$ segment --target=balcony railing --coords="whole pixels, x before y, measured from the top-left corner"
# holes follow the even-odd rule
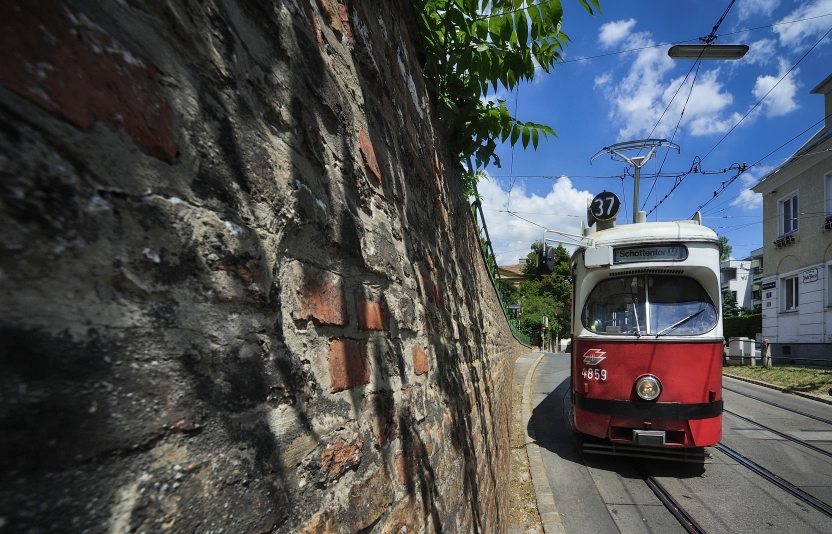
[[[780,248],[796,243],[796,237],[792,234],[788,235],[784,235],[773,242],[775,248]]]

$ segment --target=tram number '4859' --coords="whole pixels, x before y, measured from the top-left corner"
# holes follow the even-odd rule
[[[582,371],[582,377],[589,380],[607,380],[607,372],[605,369],[591,368],[584,368]]]

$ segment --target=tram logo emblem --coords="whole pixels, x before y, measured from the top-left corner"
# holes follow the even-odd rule
[[[583,355],[583,360],[586,364],[591,365],[597,365],[607,357],[604,356],[605,352],[599,349],[594,348],[589,350]]]

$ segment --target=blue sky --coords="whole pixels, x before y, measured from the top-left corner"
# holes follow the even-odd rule
[[[540,71],[534,82],[521,84],[516,92],[501,91],[490,98],[503,98],[518,119],[552,125],[559,138],[541,142],[536,151],[502,145],[497,152],[503,167],[488,166],[489,180],[478,185],[489,230],[499,265],[516,263],[542,235],[542,227],[576,233],[587,208],[585,199],[605,190],[615,192],[623,201],[618,223],[629,222],[632,214],[633,178],[620,179],[628,165],[603,156],[590,163],[590,158],[606,145],[649,137],[671,139],[681,147],[681,154],[663,148],[642,169],[640,200],[649,221],[687,219],[702,205],[703,223],[729,238],[733,257],[741,259],[762,245],[762,210],[760,197],[749,190],[764,174],[778,165],[821,127],[824,114],[823,96],[808,93],[832,72],[832,32],[817,44],[832,26],[832,0],[737,0],[718,30],[718,44],[748,43],[751,51],[740,61],[703,61],[697,73],[694,61],[673,61],[666,54],[670,45],[708,35],[731,0],[631,0],[601,0],[602,14],[588,15],[576,0],[563,0],[565,14],[563,28],[571,40],[564,53],[565,62],[548,74]],[[714,192],[737,173],[687,175],[671,194],[676,177],[652,178],[658,172],[668,174],[688,172],[698,156],[702,171],[719,171],[744,162],[751,166],[713,200]],[[779,80],[778,84],[744,120],[740,121]],[[796,136],[796,140],[769,154]],[[593,59],[578,59],[612,53]]]

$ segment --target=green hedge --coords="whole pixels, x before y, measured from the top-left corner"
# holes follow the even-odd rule
[[[726,339],[733,337],[745,337],[754,339],[756,334],[762,332],[762,314],[754,314],[750,315],[731,317],[725,317],[723,321],[724,335]]]

